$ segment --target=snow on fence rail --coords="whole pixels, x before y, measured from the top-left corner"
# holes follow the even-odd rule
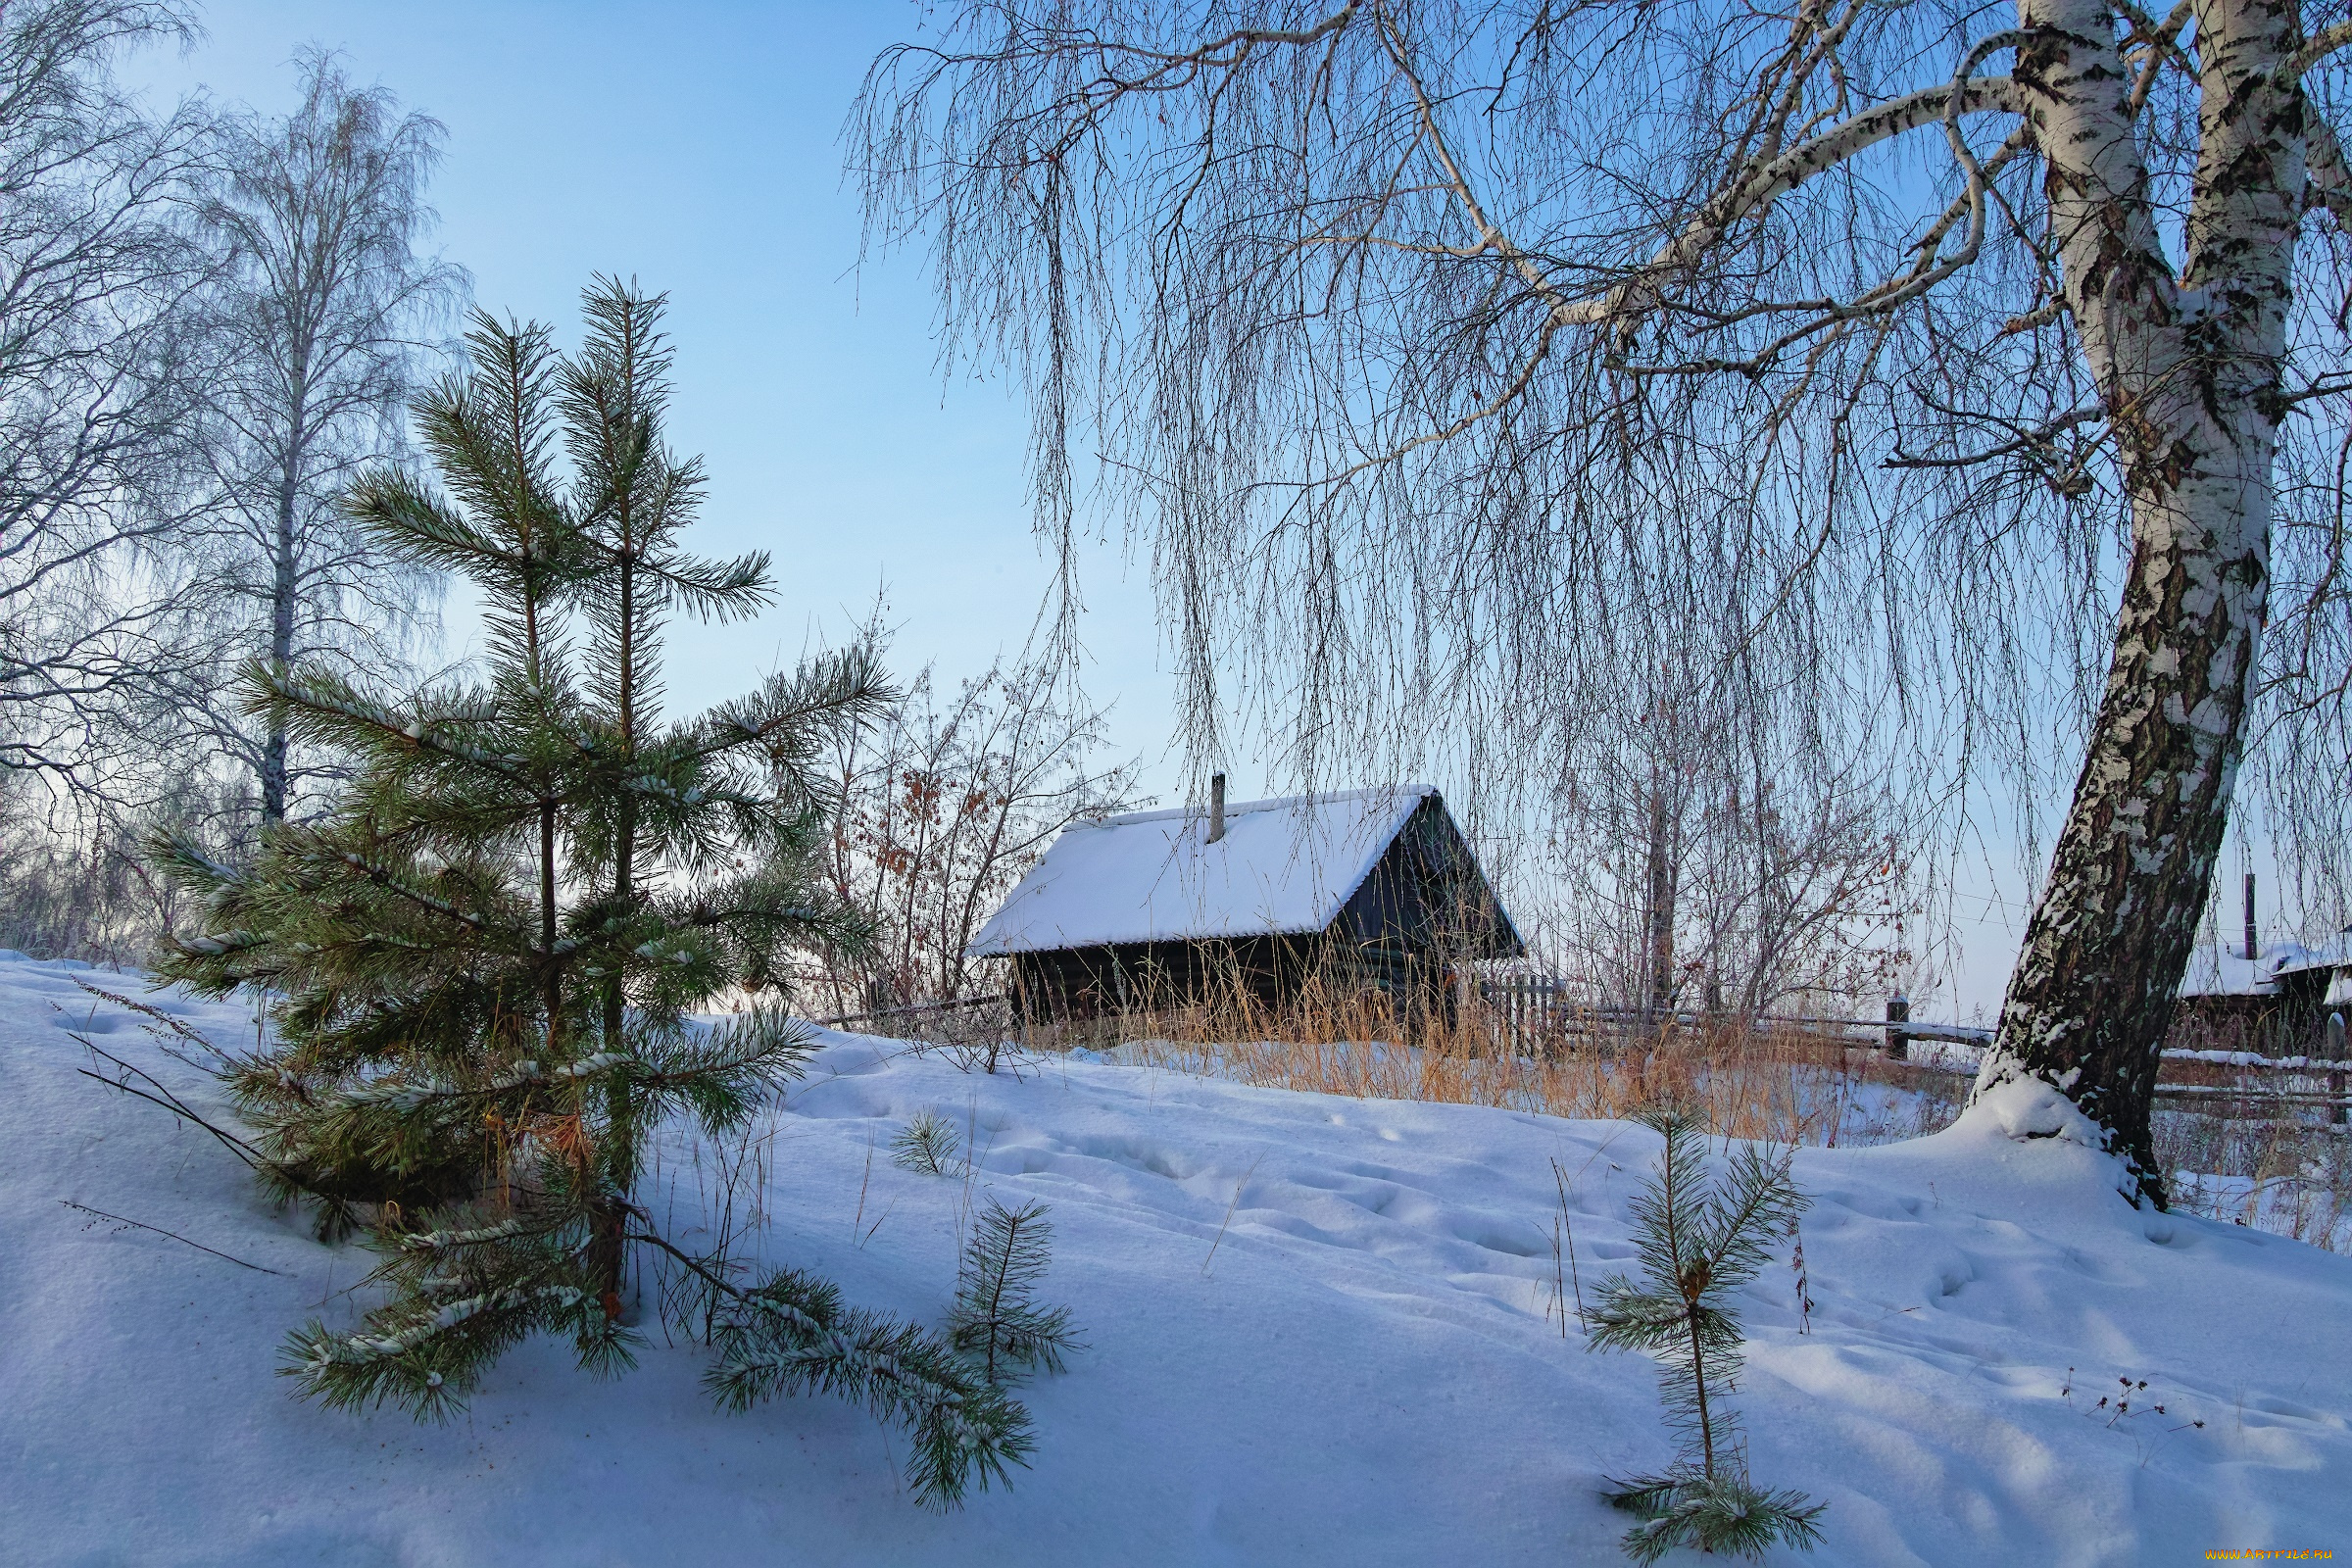
[[[2233,1067],[2303,1072],[2352,1072],[2352,1058],[2343,1060],[2303,1056],[2268,1057],[2253,1053],[2211,1050],[2167,1049],[2161,1054],[2166,1060],[2195,1061]]]

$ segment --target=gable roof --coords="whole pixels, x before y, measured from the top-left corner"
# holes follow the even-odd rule
[[[2177,995],[2185,998],[2232,996],[2269,996],[2276,993],[2275,976],[2294,957],[2300,956],[2300,950],[2281,945],[2274,945],[2251,960],[2228,943],[2203,945],[2192,951]]]
[[[1228,805],[1225,838],[1210,845],[1206,815],[1187,808],[1137,812],[1066,828],[966,949],[975,957],[1128,943],[1314,933],[1330,926],[1433,788],[1415,785]]]
[[[2315,970],[2352,968],[2352,941],[2314,947],[2292,941],[2268,944],[2254,959],[2246,959],[2232,943],[2205,944],[2193,950],[2178,995],[2184,998],[2227,996],[2275,996],[2278,992],[2277,981],[2283,976]]]

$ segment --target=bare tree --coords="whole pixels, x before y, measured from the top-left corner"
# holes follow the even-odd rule
[[[0,768],[34,771],[110,808],[133,804],[156,770],[132,765],[173,722],[173,697],[203,664],[195,581],[182,551],[192,485],[196,323],[189,303],[206,281],[210,264],[176,224],[173,201],[201,149],[205,120],[191,107],[153,121],[116,84],[112,67],[125,49],[183,36],[188,24],[177,7],[125,0],[56,0],[0,7]]]
[[[172,885],[155,872],[144,856],[144,834],[157,824],[193,827],[192,837],[224,854],[228,850],[201,825],[227,817],[221,781],[200,770],[156,780],[153,795],[134,810],[108,808],[61,785],[56,775],[21,769],[0,771],[0,946],[40,956],[118,964],[145,963],[183,906]]]
[[[221,506],[217,576],[230,660],[262,659],[273,670],[338,664],[375,674],[408,653],[436,585],[422,569],[389,561],[337,504],[354,473],[402,453],[406,407],[435,347],[427,334],[447,320],[467,286],[463,271],[417,250],[435,221],[424,189],[440,152],[442,125],[421,114],[404,114],[388,89],[355,87],[336,57],[313,47],[298,54],[300,105],[283,119],[248,112],[222,119],[213,172],[195,208],[202,237],[229,263],[210,311],[209,453]],[[216,699],[212,726],[220,746],[255,778],[264,821],[282,819],[306,770],[289,759],[283,720],[265,716],[258,731]]]
[[[1625,696],[1586,727],[1555,808],[1553,837],[1558,885],[1547,925],[1567,970],[1603,1004],[1655,1016],[1689,1009],[1753,1015],[1776,1007],[1847,1005],[1886,985],[1901,962],[1911,886],[1909,859],[1896,849],[1920,817],[1898,799],[1864,727],[1849,709],[1829,733],[1803,686],[1710,646],[1724,629],[1688,615],[1672,624],[1650,619],[1647,648],[1672,650],[1664,660],[1596,654],[1626,672]]]
[[[1829,759],[1809,756],[1776,775],[1751,766],[1747,779],[1728,778],[1724,793],[1709,803],[1696,884],[1697,951],[1713,1007],[1734,1007],[1749,1016],[1795,1004],[1803,1008],[1875,1003],[1903,979],[1914,957],[1909,942],[1922,900],[1913,862],[1892,831],[1907,819],[1881,782],[1860,765],[1841,768]],[[1757,753],[1743,750],[1733,760],[1756,761]]]
[[[947,695],[928,666],[913,680],[888,721],[868,735],[843,735],[835,761],[843,804],[829,855],[836,896],[866,916],[878,936],[871,950],[852,961],[835,962],[829,978],[843,1010],[865,1011],[967,999],[976,988],[966,949],[981,925],[1063,827],[1135,805],[1135,764],[1102,765],[1103,713],[1078,703],[1046,670],[999,662]],[[869,644],[882,643],[877,617],[864,632]]]
[[[852,122],[870,216],[884,239],[929,236],[950,322],[1030,371],[1044,525],[1069,527],[1073,440],[1098,442],[1152,530],[1203,731],[1211,649],[1304,672],[1289,726],[1311,755],[1349,709],[1467,711],[1526,753],[1558,756],[1564,723],[1474,702],[1513,682],[1566,709],[1595,678],[1578,645],[1642,573],[1700,573],[1784,669],[1876,670],[1906,709],[1912,744],[1967,772],[2005,757],[2029,783],[2073,746],[2075,782],[1978,1092],[2022,1076],[2056,1086],[2107,1131],[2136,1194],[2164,1200],[2147,1130],[2157,1058],[2245,749],[2270,702],[2339,713],[2346,640],[2340,537],[2349,175],[2329,118],[2344,83],[2342,8],[2186,0],[2159,19],[2123,0],[2020,0],[2014,13],[1933,0],[1797,0],[1787,6],[1539,0],[1166,5],[1126,0],[979,0],[954,9],[937,45],[894,48],[875,65]],[[1695,474],[1721,498],[1700,516],[1658,505]]]

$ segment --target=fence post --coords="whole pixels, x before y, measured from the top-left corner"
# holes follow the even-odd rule
[[[2340,1062],[2346,1058],[2346,1023],[2341,1011],[2330,1011],[2324,1033],[2325,1048],[2328,1059]],[[2332,1124],[2343,1125],[2347,1123],[2346,1091],[2346,1071],[2339,1069],[2328,1073],[2328,1092],[2331,1101],[2329,1120]]]
[[[1907,1060],[1908,1032],[1900,1026],[1909,1022],[1909,1003],[1906,995],[1900,989],[1890,996],[1886,1004],[1886,1056],[1891,1060]]]

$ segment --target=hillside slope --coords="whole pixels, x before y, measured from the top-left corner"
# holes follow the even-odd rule
[[[1058,1236],[1046,1295],[1072,1307],[1089,1348],[1026,1395],[1040,1433],[1034,1467],[948,1516],[913,1507],[896,1482],[892,1437],[857,1410],[817,1398],[718,1415],[696,1387],[704,1352],[659,1334],[634,1374],[598,1384],[547,1344],[514,1353],[449,1427],[298,1404],[272,1370],[281,1334],[315,1312],[350,1315],[365,1251],[326,1246],[256,1198],[237,1162],[205,1136],[74,1071],[91,1059],[71,1029],[193,1087],[129,1015],[74,985],[136,983],[6,956],[0,975],[0,1563],[1610,1563],[1624,1521],[1596,1498],[1603,1476],[1658,1466],[1669,1454],[1646,1361],[1590,1353],[1553,1308],[1554,1158],[1568,1172],[1584,1287],[1627,1256],[1625,1205],[1658,1142],[1643,1129],[1470,1106],[1344,1101],[1077,1061],[987,1078],[879,1040],[838,1035],[744,1151],[736,1218],[763,1205],[767,1254],[832,1275],[854,1300],[936,1320],[953,1291],[959,1210],[981,1192],[1050,1202]],[[1777,1267],[1752,1289],[1746,1414],[1756,1477],[1828,1499],[1827,1538],[1818,1564],[2175,1563],[2218,1546],[2352,1547],[2352,1261],[2243,1228],[2134,1212],[2111,1194],[2102,1158],[2059,1137],[2052,1106],[2020,1100],[1912,1144],[1798,1154],[1814,1312],[1801,1333],[1790,1274]],[[926,1105],[970,1128],[979,1156],[969,1185],[895,1169],[888,1140]],[[719,1189],[720,1151],[667,1144],[652,1206],[690,1233]],[[251,1017],[168,997],[165,1005],[230,1045]],[[170,1230],[274,1275],[63,1206],[67,1200]],[[2120,1419],[2095,1403],[2124,1378],[2148,1385]]]

